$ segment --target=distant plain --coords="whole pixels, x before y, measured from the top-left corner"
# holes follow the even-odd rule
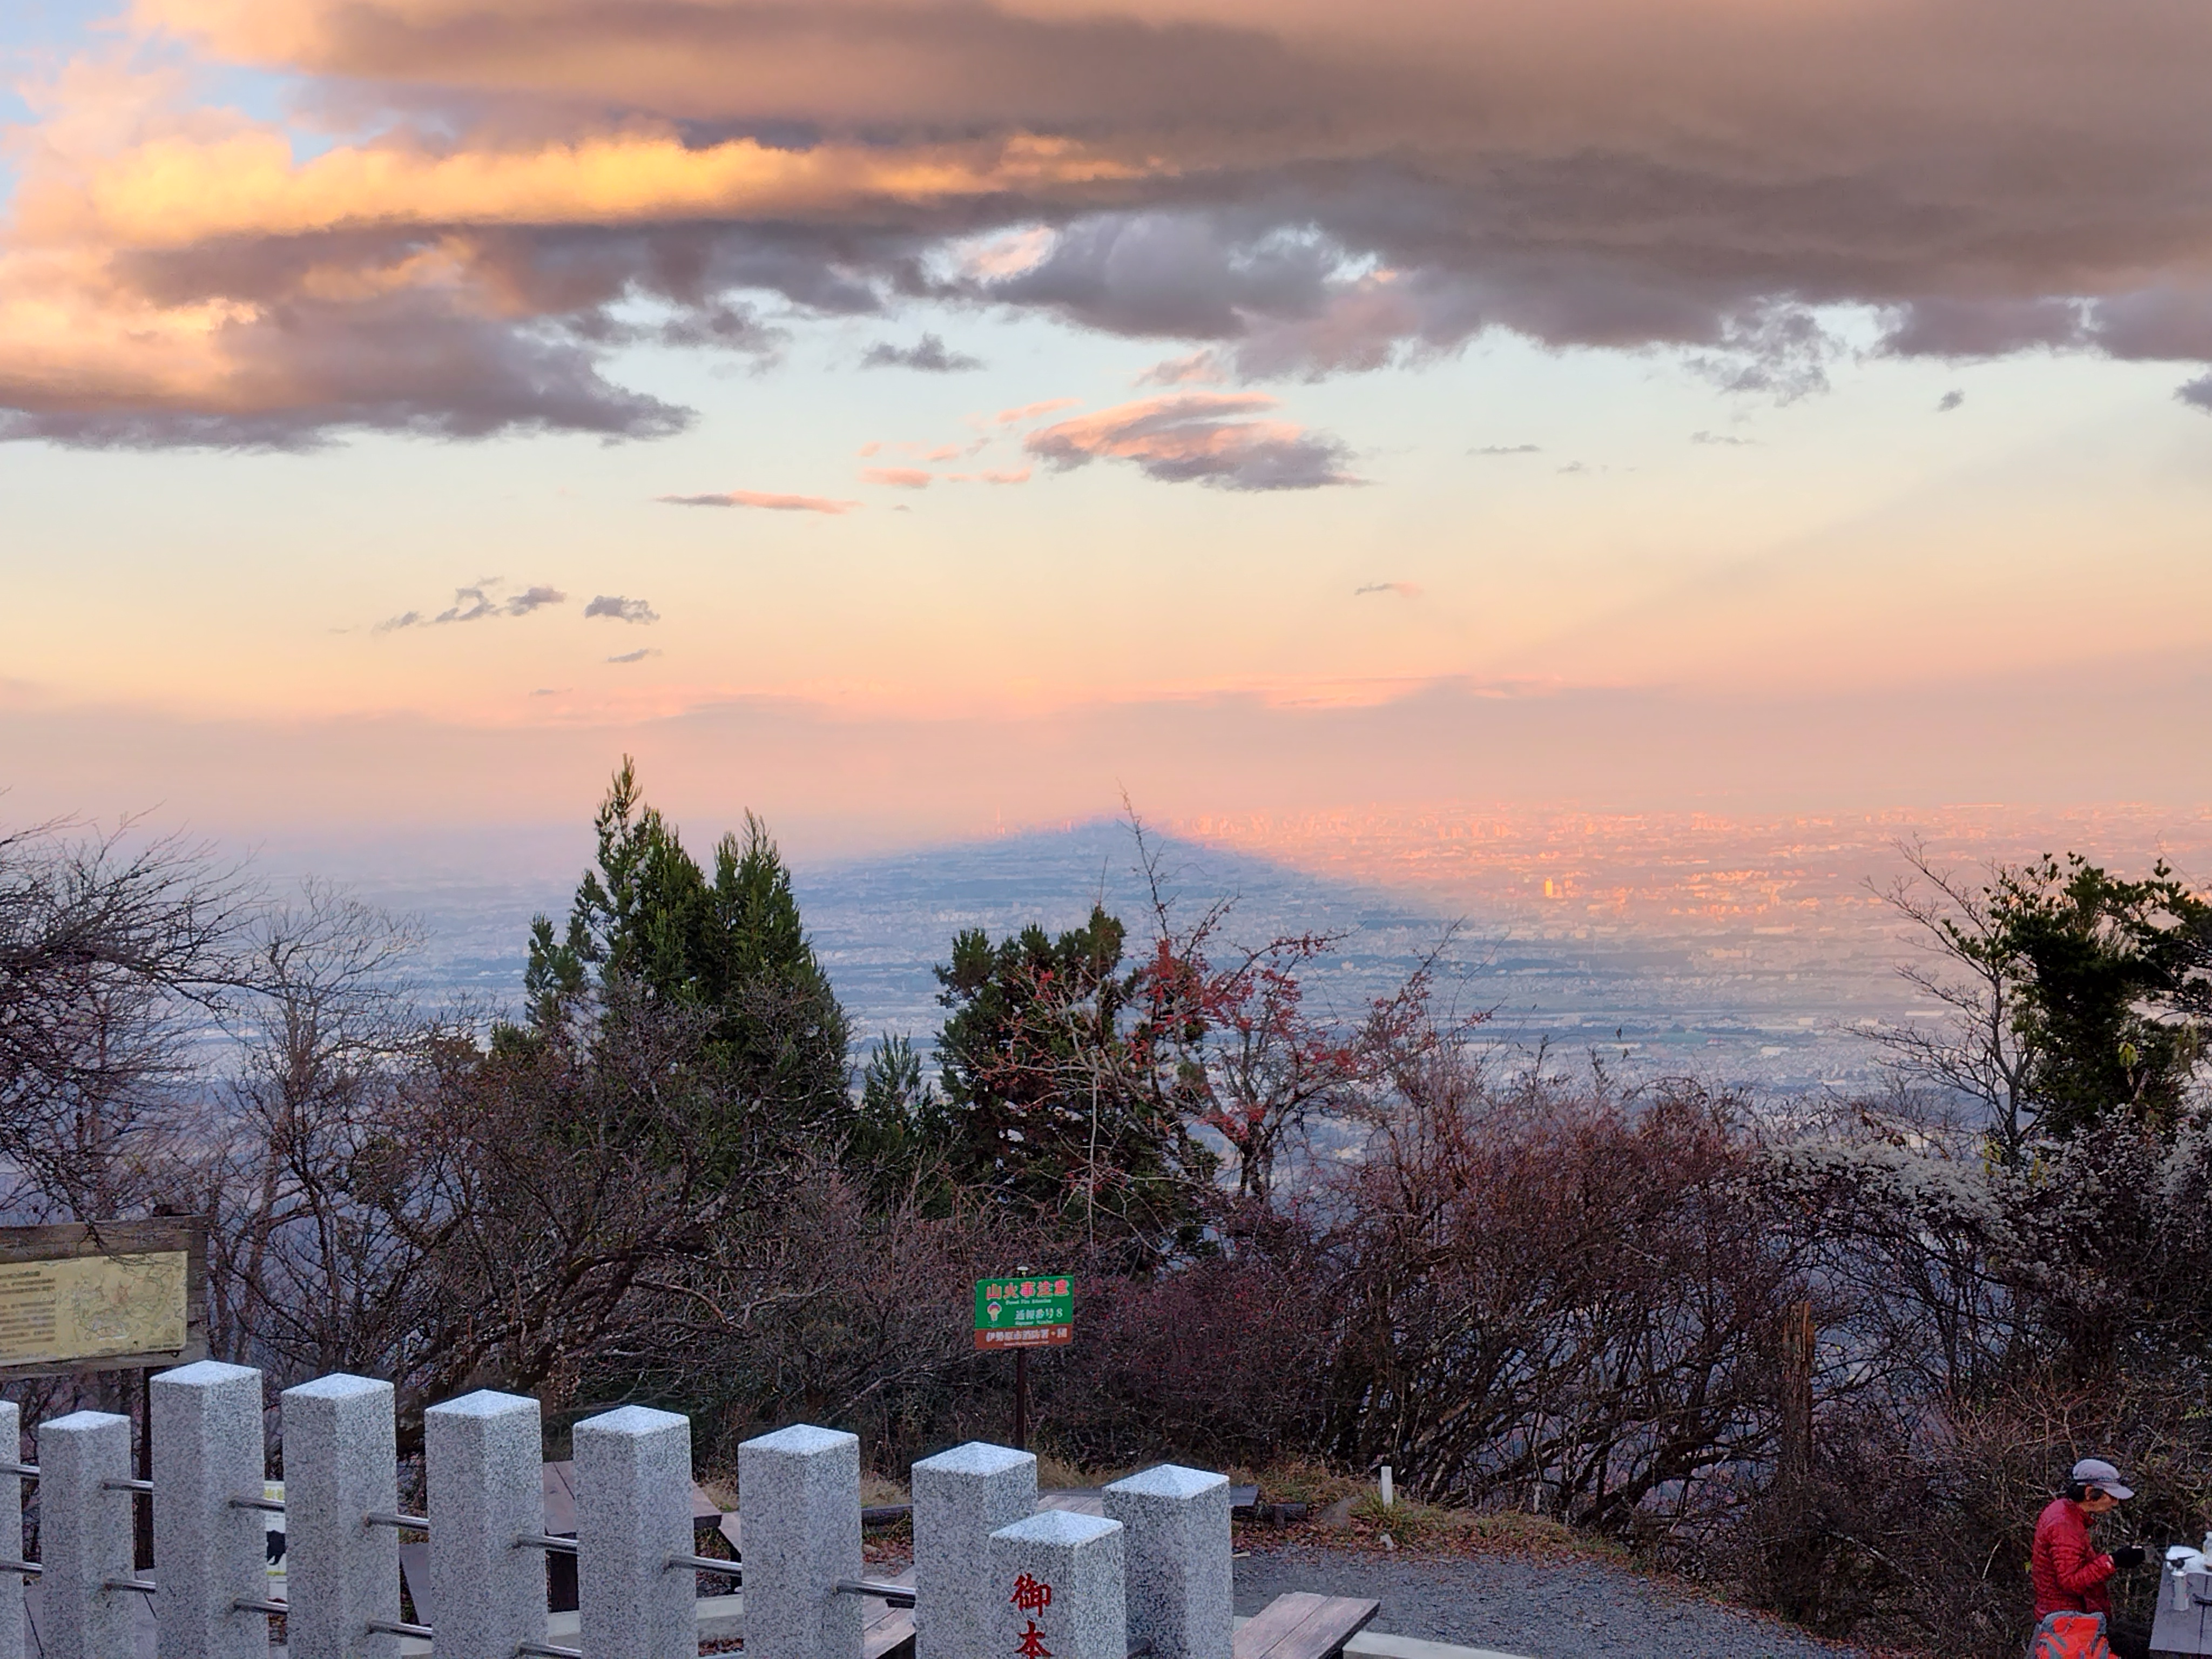
[[[1175,921],[1186,926],[1218,899],[1236,901],[1220,940],[1248,944],[1309,930],[1340,934],[1338,947],[1308,981],[1312,1004],[1351,1017],[1435,951],[1439,1003],[1462,1015],[1485,1014],[1503,1065],[1524,1066],[1542,1053],[1550,1070],[1599,1061],[1624,1083],[1679,1075],[1786,1095],[1871,1089],[1881,1081],[1867,1024],[1930,1018],[1936,1010],[1897,975],[1917,945],[1881,895],[1905,870],[1896,843],[1917,840],[1938,865],[1958,870],[2074,849],[2130,873],[2162,856],[2199,886],[2212,879],[2212,812],[2124,807],[2047,811],[1969,806],[1906,812],[1752,817],[1461,808],[1191,819],[1151,830]],[[816,860],[793,850],[794,884],[812,939],[854,1022],[857,1060],[875,1036],[897,1031],[928,1048],[939,1016],[932,971],[960,928],[1067,927],[1099,901],[1130,925],[1133,943],[1150,925],[1150,905],[1127,825],[1106,818],[866,857]],[[369,900],[419,917],[428,941],[415,969],[425,995],[511,1008],[519,1000],[531,917],[562,915],[591,849],[588,831],[564,826],[271,843],[256,850],[258,866],[279,880],[311,873],[347,883]]]

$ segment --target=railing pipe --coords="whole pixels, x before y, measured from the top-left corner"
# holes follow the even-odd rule
[[[881,1599],[891,1607],[911,1607],[916,1604],[914,1587],[865,1580],[844,1579],[837,1581],[834,1589],[841,1594]]]
[[[716,1574],[736,1580],[742,1579],[744,1570],[742,1563],[696,1555],[673,1555],[669,1558],[665,1570],[672,1571],[681,1569]]]

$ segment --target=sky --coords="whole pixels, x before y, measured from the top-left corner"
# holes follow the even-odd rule
[[[2176,0],[15,0],[0,27],[0,820],[145,812],[225,836],[576,822],[625,751],[672,810],[723,821],[755,807],[803,850],[860,849],[1138,807],[1163,817],[1464,799],[1765,809],[2212,799],[2212,10]]]

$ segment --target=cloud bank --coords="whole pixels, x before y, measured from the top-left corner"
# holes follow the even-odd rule
[[[611,380],[609,354],[640,342],[771,360],[794,327],[939,301],[1045,315],[1175,350],[1154,378],[1180,385],[1306,379],[1424,362],[1500,329],[1553,346],[1674,349],[1724,387],[1778,398],[1817,390],[1832,350],[1823,308],[1857,307],[1886,353],[1963,359],[2054,349],[2182,364],[2183,402],[2212,405],[2212,103],[2201,95],[2212,11],[2154,0],[1888,0],[1879,7],[1702,0],[1384,0],[1352,11],[1303,0],[1109,0],[1073,9],[998,0],[139,0],[116,41],[28,89],[34,117],[11,143],[17,182],[0,249],[0,436],[89,445],[311,446],[351,429],[464,438],[535,429],[646,439],[682,429],[690,412]],[[208,90],[240,65],[283,77],[296,125],[239,112]],[[928,371],[957,363],[927,337],[880,360]]]

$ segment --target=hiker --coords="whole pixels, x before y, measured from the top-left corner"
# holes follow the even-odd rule
[[[2038,1622],[2054,1612],[2087,1613],[2106,1616],[2107,1641],[2116,1659],[2149,1659],[2149,1632],[2145,1626],[2113,1623],[2109,1584],[2116,1572],[2142,1565],[2147,1554],[2141,1544],[2128,1544],[2109,1553],[2100,1553],[2090,1540],[2091,1523],[2134,1495],[2114,1465],[2102,1459],[2085,1458],[2074,1464],[2066,1490],[2042,1510],[2035,1528],[2031,1560]]]

